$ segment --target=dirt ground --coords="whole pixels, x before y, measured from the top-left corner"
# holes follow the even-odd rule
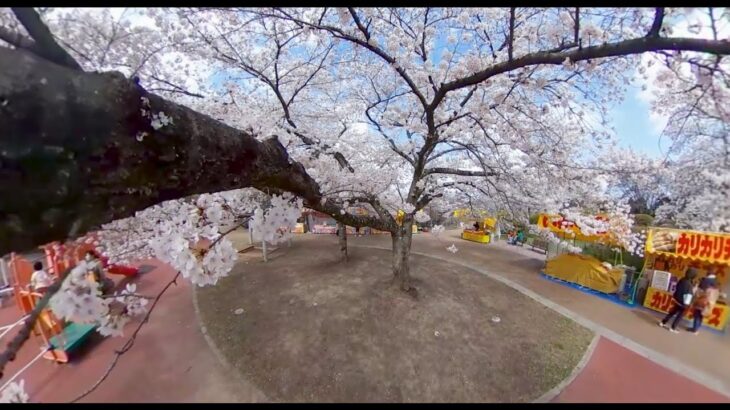
[[[521,402],[533,400],[566,378],[581,358],[593,335],[586,329],[507,287],[473,271],[433,259],[413,256],[411,268],[419,289],[419,300],[414,300],[389,286],[390,272],[390,252],[351,247],[348,263],[339,262],[334,241],[298,241],[290,248],[283,246],[278,257],[266,263],[250,260],[239,263],[232,274],[215,287],[200,289],[198,295],[201,320],[223,355],[244,377],[273,401],[358,402]],[[492,317],[500,317],[499,323],[492,322]]]

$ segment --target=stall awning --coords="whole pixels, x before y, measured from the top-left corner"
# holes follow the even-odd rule
[[[730,234],[663,228],[650,228],[647,234],[645,249],[645,254],[653,254],[730,266]]]

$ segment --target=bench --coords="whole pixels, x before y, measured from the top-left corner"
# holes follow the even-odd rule
[[[538,249],[542,251],[543,251],[543,253],[547,254],[548,247],[548,243],[547,241],[543,239],[535,238],[531,243],[531,249],[534,250]]]
[[[61,333],[50,338],[49,343],[51,348],[44,354],[44,358],[62,363],[67,363],[71,353],[83,345],[83,344],[92,334],[96,328],[96,325],[75,323],[71,322],[63,329]]]

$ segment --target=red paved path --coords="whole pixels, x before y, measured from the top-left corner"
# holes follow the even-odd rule
[[[169,288],[151,314],[149,323],[143,327],[134,345],[120,360],[106,381],[82,401],[91,402],[221,402],[258,400],[254,390],[234,380],[211,352],[200,330],[192,302],[192,289],[186,280],[178,278],[177,285]],[[68,402],[93,385],[106,370],[114,356],[114,351],[122,346],[137,326],[138,322],[126,324],[124,337],[103,338],[96,333],[69,364],[59,365],[41,358],[18,377],[25,380],[25,387],[31,402]],[[154,269],[135,279],[138,293],[155,296],[174,276],[175,272],[167,266],[147,260],[144,264],[157,265]],[[39,340],[31,338],[22,348],[16,360],[8,364],[0,384],[4,383],[39,353]],[[13,302],[0,310],[0,324],[4,325],[16,321],[20,314]],[[12,336],[8,335],[1,340],[3,347]]]
[[[720,402],[730,403],[730,399],[665,368],[605,338],[600,338],[591,358],[579,375],[552,401],[561,402],[676,402],[701,403]]]

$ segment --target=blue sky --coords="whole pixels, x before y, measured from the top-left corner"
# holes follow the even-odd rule
[[[639,97],[639,89],[635,87],[631,87],[627,92],[625,100],[621,103],[616,105],[610,113],[610,121],[615,128],[618,139],[623,146],[632,148],[636,151],[655,157],[659,157],[662,153],[659,146],[659,139],[660,129],[655,125],[650,116],[650,108],[648,103]]]

